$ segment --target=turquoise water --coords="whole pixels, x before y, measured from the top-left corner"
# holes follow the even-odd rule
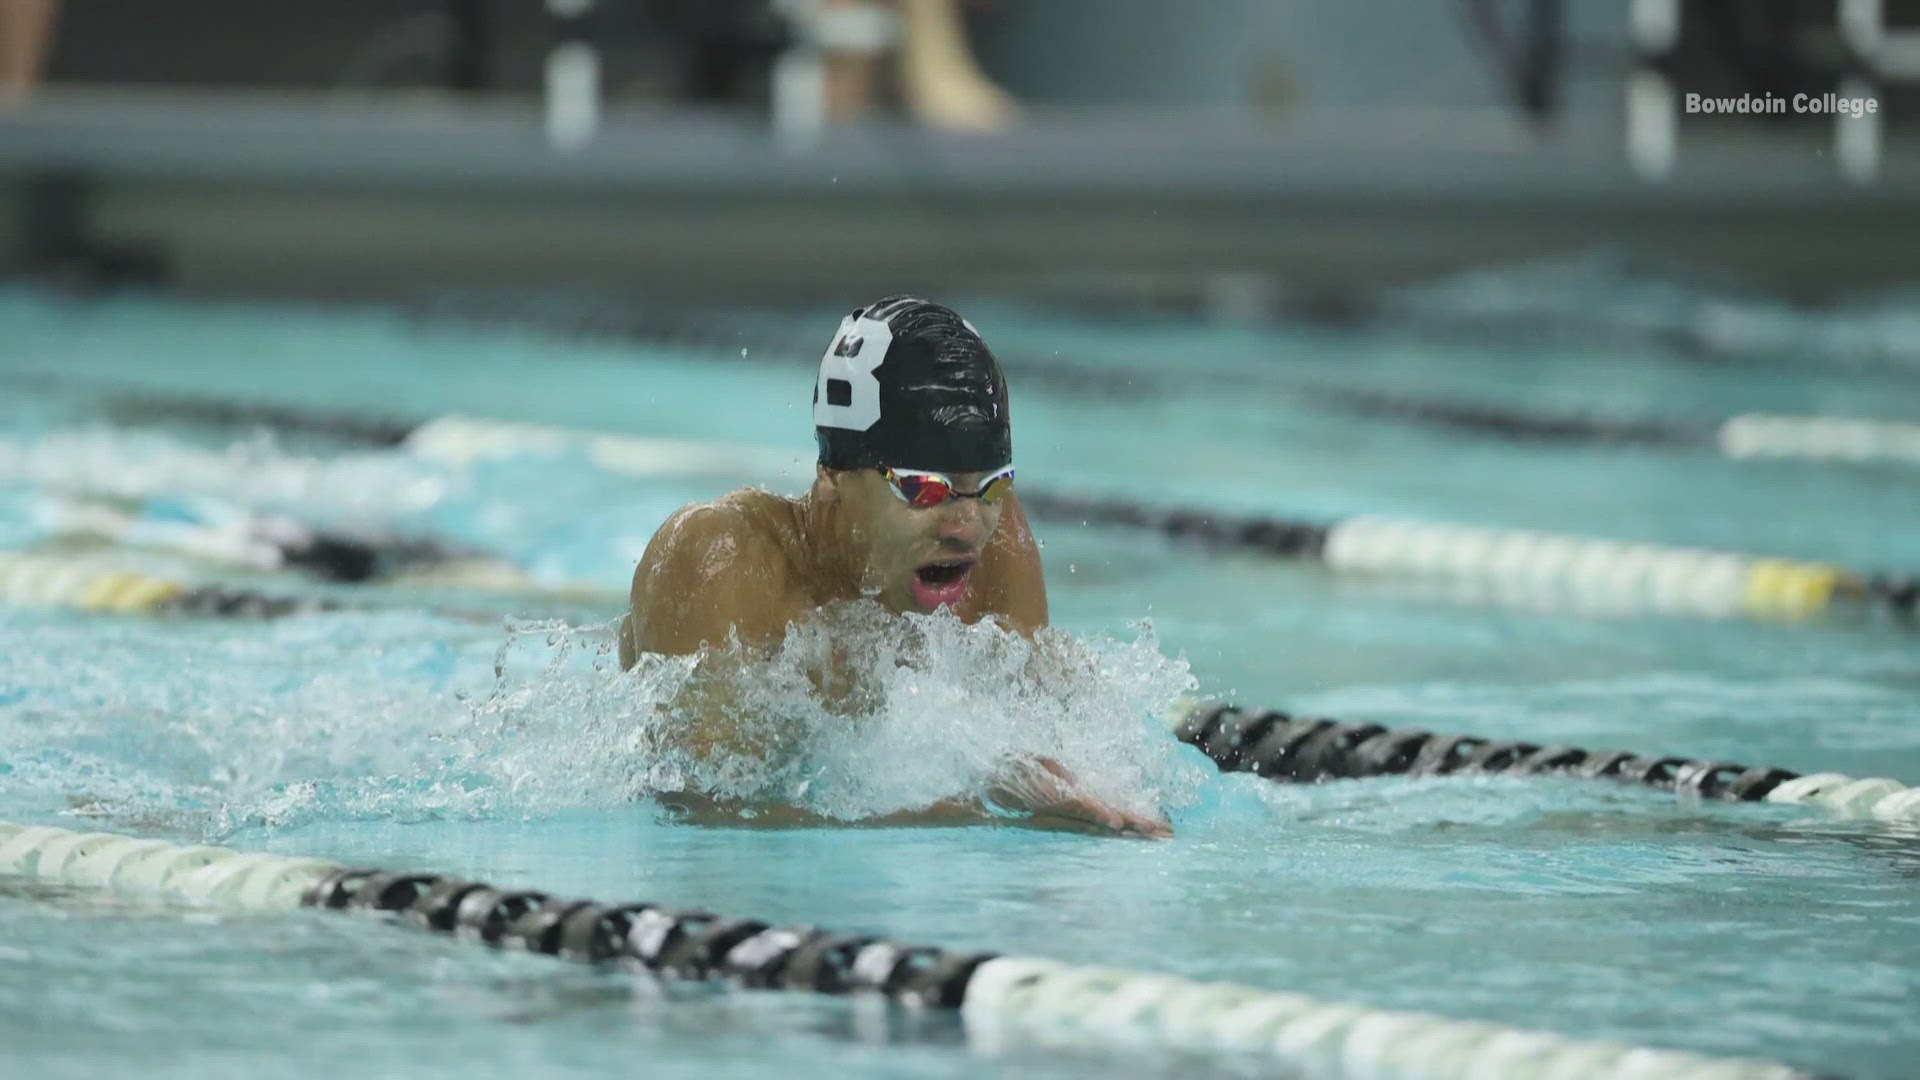
[[[942,943],[1146,968],[1638,1042],[1764,1056],[1855,1077],[1906,1077],[1920,1048],[1920,837],[1811,810],[1688,803],[1657,793],[1547,779],[1381,780],[1286,788],[1212,773],[1195,753],[1151,736],[1152,713],[1186,691],[1439,730],[1677,753],[1920,781],[1920,637],[1888,622],[1745,623],[1530,610],[1056,521],[1038,523],[1055,619],[1098,673],[1054,687],[1021,683],[1004,642],[936,622],[913,629],[955,662],[872,660],[889,693],[868,726],[846,730],[778,684],[764,703],[813,735],[807,800],[844,813],[882,809],[969,780],[981,754],[1046,748],[1120,797],[1168,805],[1179,836],[1157,845],[994,828],[745,830],[676,824],[648,801],[647,705],[673,672],[617,676],[604,652],[634,558],[672,508],[746,482],[791,489],[810,459],[811,355],[571,340],[541,332],[433,325],[374,310],[55,299],[0,292],[0,376],[37,371],[57,380],[0,385],[0,549],[46,542],[46,500],[73,492],[212,496],[342,529],[440,537],[497,553],[565,596],[375,586],[330,590],[363,606],[272,623],[166,622],[0,608],[0,819],[154,833],[618,899],[641,898]],[[1407,331],[1214,330],[1167,320],[1094,321],[987,304],[970,313],[1008,361],[1022,484],[1315,518],[1371,511],[1735,548],[1893,571],[1920,569],[1914,471],[1732,462],[1688,451],[1520,446],[1346,415],[1297,398],[1297,380],[1548,412],[1700,422],[1751,409],[1920,417],[1920,371],[1897,362],[1705,361],[1619,344],[1506,347]],[[672,1074],[788,1076],[1193,1074],[1192,1059],[969,1048],[951,1023],[874,1013],[850,1002],[669,987],[319,914],[231,917],[14,886],[0,890],[0,1040],[23,1075],[590,1075],[641,1065]],[[114,423],[102,407],[107,387],[420,417],[459,413],[792,450],[788,471],[622,479],[571,456],[446,467],[391,450],[184,423]],[[1115,375],[1079,390],[1045,373],[1069,362]],[[330,591],[282,574],[244,577],[281,593]],[[512,624],[434,613],[450,607],[516,616]]]

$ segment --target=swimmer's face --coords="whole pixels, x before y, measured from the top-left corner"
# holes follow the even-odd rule
[[[889,610],[931,612],[942,606],[958,607],[971,588],[975,571],[999,523],[1005,503],[989,503],[977,498],[951,498],[933,507],[915,507],[900,498],[878,469],[835,471],[822,470],[820,476],[830,485],[845,514],[856,564],[862,568],[863,588]],[[948,473],[959,492],[975,492],[989,472]]]

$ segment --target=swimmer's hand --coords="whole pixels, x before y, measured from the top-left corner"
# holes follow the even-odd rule
[[[1055,760],[1042,758],[1033,764],[1017,768],[992,788],[991,797],[996,805],[1030,813],[1030,823],[1038,827],[1103,834],[1114,834],[1159,839],[1173,836],[1170,824],[1160,815],[1146,815],[1109,805],[1080,791],[1073,775]]]

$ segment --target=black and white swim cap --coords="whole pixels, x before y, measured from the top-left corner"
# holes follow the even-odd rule
[[[846,316],[822,358],[814,391],[814,411],[820,463],[832,469],[892,467],[949,472],[991,472],[1012,463],[1007,391],[999,365],[973,326],[947,307],[914,297],[893,295]]]

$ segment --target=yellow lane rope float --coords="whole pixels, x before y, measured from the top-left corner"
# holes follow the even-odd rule
[[[153,613],[182,598],[190,590],[184,583],[91,560],[63,556],[33,555],[0,552],[0,602],[31,607],[57,607],[86,611],[131,614]]]

